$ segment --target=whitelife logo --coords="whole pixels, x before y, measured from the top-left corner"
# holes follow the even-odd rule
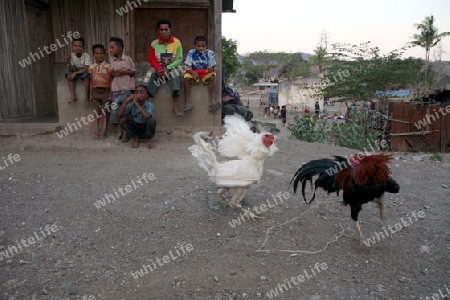
[[[253,211],[257,214],[259,214],[266,211],[270,208],[272,208],[286,200],[290,199],[290,193],[288,192],[278,192],[277,195],[272,195],[272,198],[273,202],[272,202],[268,199],[266,199],[267,206],[266,204],[262,204],[258,206],[253,206]],[[250,219],[249,215],[248,213],[242,214],[244,213],[240,213],[239,217],[231,220],[230,222],[229,220],[229,225],[233,228],[234,228],[240,225],[248,219]],[[276,201],[279,200],[280,202]]]
[[[185,255],[189,252],[193,250],[194,250],[194,248],[192,244],[188,243],[188,244],[176,246],[175,249],[176,254],[175,256],[172,250],[169,251],[168,255],[163,256],[161,260],[159,257],[155,257],[155,261],[151,259],[151,263],[147,265],[143,265],[141,269],[131,273],[132,277],[135,279],[137,279],[149,273],[148,271],[149,269],[151,273],[159,268],[157,266],[161,267],[168,263],[172,260],[175,260],[183,255]]]
[[[432,124],[432,122],[436,122],[438,120],[442,117],[447,115],[447,113],[450,113],[450,105],[447,105],[445,108],[445,112],[443,107],[439,107],[438,111],[435,111],[433,116],[433,114],[427,114],[423,119],[416,122],[414,124],[418,130],[422,129],[422,127],[425,127]],[[441,114],[440,116],[438,113],[439,111]]]
[[[265,293],[271,299],[286,291],[286,292],[293,288],[291,281],[294,286],[298,285],[303,282],[317,275],[322,271],[329,269],[326,263],[322,263],[316,262],[314,267],[310,267],[309,273],[306,269],[303,270],[303,274],[301,274],[296,277],[293,276],[289,279],[285,279],[286,284],[282,283],[278,283],[277,287]]]
[[[383,232],[377,232],[369,238],[368,238],[362,242],[368,247],[375,244],[383,239],[384,239],[400,231],[404,228],[410,226],[415,220],[416,222],[420,219],[422,219],[425,217],[425,213],[423,210],[417,211],[419,212],[413,211],[410,217],[408,214],[408,220],[405,220],[403,217],[400,219],[401,223],[397,223],[393,226],[389,225],[388,230],[385,228],[383,228]]]
[[[49,46],[44,46],[42,50],[39,46],[38,48],[38,52],[36,53],[30,52],[28,57],[18,62],[21,67],[24,68],[27,66],[31,65],[32,61],[35,62],[45,56],[43,52],[43,50],[44,50],[46,54],[50,54],[55,51],[68,45],[72,42],[73,38],[77,38],[81,37],[80,33],[76,30],[73,34],[70,30],[66,35],[69,40],[68,41],[64,35],[62,35],[65,44],[63,44],[58,40],[60,39],[56,39],[56,44],[54,43]],[[50,52],[47,50],[50,48]],[[58,44],[59,48],[57,46]]]
[[[127,185],[123,188],[121,187],[116,190],[114,187],[113,191],[115,191],[111,194],[105,193],[101,200],[94,202],[95,208],[99,209],[107,205],[107,204],[116,202],[120,197],[120,196],[124,196],[143,186],[144,184],[139,176],[135,176],[137,177],[137,181],[131,180],[131,184]],[[142,180],[146,183],[155,179],[155,174],[153,173],[144,173],[142,176]]]
[[[27,248],[39,241],[50,235],[58,230],[58,226],[54,224],[50,225],[49,224],[45,225],[45,232],[41,227],[39,232],[34,232],[34,235],[25,240],[26,239],[21,239],[20,242],[16,240],[16,243],[17,247],[13,245],[8,246],[6,250],[0,252],[0,262],[4,259],[13,257],[13,256],[18,254],[24,250],[23,248]]]

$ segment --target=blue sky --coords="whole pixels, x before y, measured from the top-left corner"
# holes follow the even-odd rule
[[[359,44],[371,40],[371,45],[379,47],[384,54],[405,45],[417,31],[413,25],[422,22],[425,17],[433,14],[439,32],[450,31],[450,0],[371,0],[313,0],[307,1],[285,0],[234,0],[234,7],[238,13],[222,13],[222,30],[223,36],[238,41],[238,53],[243,54],[250,52],[266,50],[270,51],[299,52],[312,53],[319,41],[322,32],[326,30],[329,46],[333,43],[344,43]],[[450,60],[450,37],[446,37],[441,42],[443,51],[442,60]],[[403,57],[411,56],[424,58],[425,52],[423,48],[418,47],[408,50]],[[433,49],[430,59],[434,60]]]

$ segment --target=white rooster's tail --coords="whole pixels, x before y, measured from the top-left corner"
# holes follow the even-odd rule
[[[194,134],[193,138],[196,144],[193,145],[188,148],[192,155],[196,158],[198,165],[206,171],[210,177],[215,176],[217,168],[218,163],[214,152],[212,148],[211,144],[204,141],[203,137],[208,137],[210,133],[208,132],[198,132]]]

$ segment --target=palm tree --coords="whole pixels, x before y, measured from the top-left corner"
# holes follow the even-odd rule
[[[434,25],[434,19],[433,15],[425,17],[421,24],[413,24],[419,32],[418,34],[414,34],[412,38],[415,39],[410,43],[415,46],[419,46],[425,48],[426,53],[425,58],[426,62],[428,63],[430,59],[430,52],[431,48],[435,46],[440,42],[442,38],[450,35],[450,32],[446,32],[438,33],[438,29]]]

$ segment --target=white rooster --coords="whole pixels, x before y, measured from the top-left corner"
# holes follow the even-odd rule
[[[210,132],[197,132],[193,137],[195,144],[188,148],[197,161],[200,167],[207,172],[209,177],[219,188],[217,192],[220,196],[229,205],[238,208],[252,218],[258,217],[248,210],[245,210],[240,203],[243,200],[250,185],[259,182],[263,172],[264,162],[267,156],[273,155],[278,149],[274,144],[275,140],[275,136],[269,132],[256,133],[252,132],[247,122],[240,115],[227,115],[224,119],[226,131],[218,143],[217,151],[222,155],[232,159],[218,163],[216,156],[214,147],[209,143],[204,141],[210,139]],[[225,193],[230,189],[234,189],[234,193],[231,201],[226,200]]]

